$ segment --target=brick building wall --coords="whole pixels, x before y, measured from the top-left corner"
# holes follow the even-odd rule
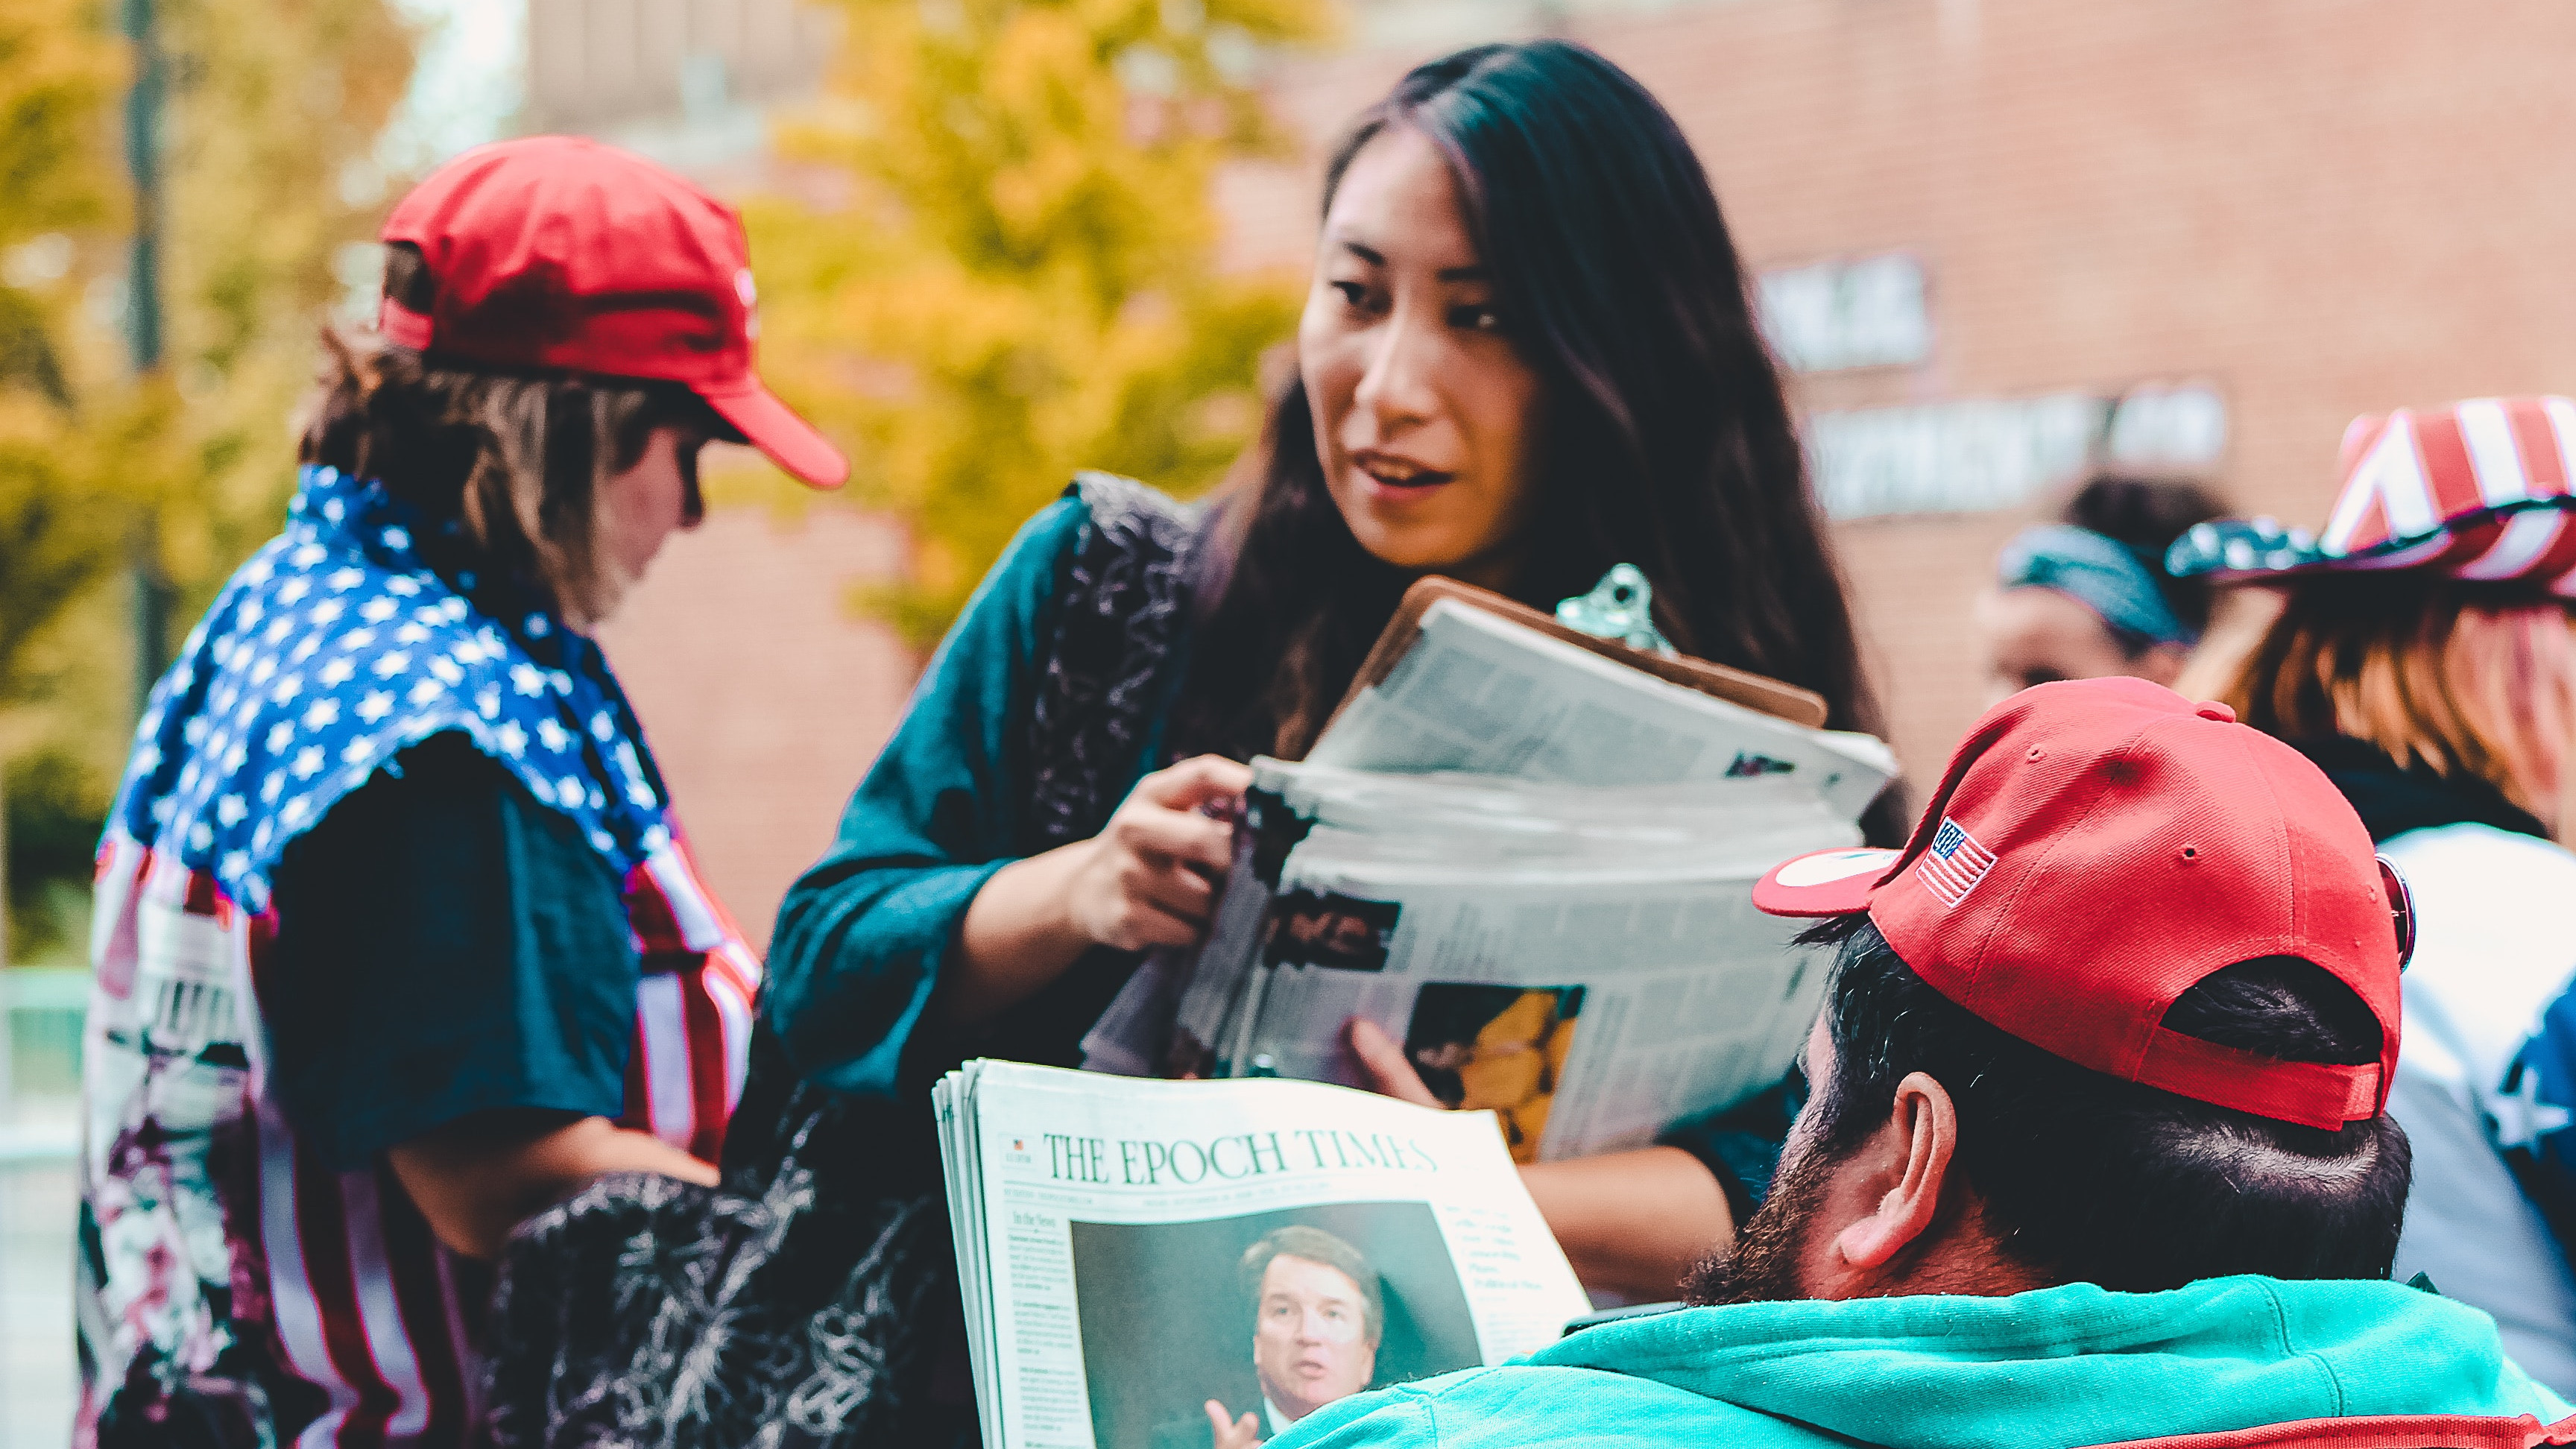
[[[1372,0],[1345,54],[1279,66],[1270,82],[1278,113],[1309,147],[1298,160],[1229,172],[1219,188],[1233,265],[1304,268],[1313,236],[1317,154],[1343,122],[1413,63],[1465,43],[1552,26],[1626,65],[1671,108],[1707,163],[1746,262],[1760,271],[1897,251],[1916,259],[1927,284],[1931,347],[1921,363],[1801,377],[1798,401],[1816,413],[2184,382],[2213,387],[2227,411],[2216,481],[2247,509],[2321,522],[2340,429],[2357,412],[2492,392],[2576,388],[2567,258],[2576,254],[2576,192],[2559,173],[2576,142],[2562,71],[2576,48],[2576,10],[2552,0],[2497,0],[2470,10],[2419,0],[1700,0],[1646,7],[1601,0],[1542,8],[1504,0]],[[717,884],[758,937],[788,879],[821,849],[846,792],[892,723],[914,666],[887,636],[845,612],[843,580],[895,565],[892,540],[861,518],[824,508],[802,534],[727,515],[676,544],[612,639]],[[1931,774],[1981,703],[1968,613],[1995,551],[2046,499],[1994,511],[1842,521],[1835,530],[1902,757],[1917,778]]]

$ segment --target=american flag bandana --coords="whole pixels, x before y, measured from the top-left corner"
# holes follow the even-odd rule
[[[1916,873],[1927,889],[1947,906],[1956,907],[1982,881],[1997,859],[1954,820],[1945,816],[1924,856],[1916,865]]]
[[[238,569],[150,697],[111,822],[213,877],[230,898],[256,913],[267,909],[272,873],[287,845],[407,747],[439,732],[460,731],[543,801],[572,819],[621,877],[669,842],[662,801],[650,780],[640,728],[598,649],[507,581],[436,569],[424,559],[420,514],[376,484],[359,482],[329,468],[305,467],[285,530]],[[425,540],[433,555],[459,552],[452,521]]]

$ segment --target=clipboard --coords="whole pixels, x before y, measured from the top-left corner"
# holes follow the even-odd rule
[[[1824,728],[1828,714],[1827,701],[1818,693],[1743,670],[1683,656],[1654,653],[1587,634],[1508,597],[1443,576],[1428,575],[1412,583],[1331,717],[1337,720],[1363,690],[1384,680],[1418,640],[1422,617],[1434,603],[1446,599],[1508,619],[1595,654],[1690,689],[1808,728]]]

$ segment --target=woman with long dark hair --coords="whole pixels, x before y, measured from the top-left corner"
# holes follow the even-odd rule
[[[1741,268],[1703,169],[1669,116],[1636,81],[1585,48],[1549,41],[1476,48],[1418,68],[1357,122],[1329,162],[1314,282],[1296,340],[1298,374],[1273,405],[1256,480],[1192,519],[1127,486],[1087,482],[1033,520],[943,647],[900,731],[853,800],[837,847],[790,892],[773,947],[770,1016],[796,1065],[833,1089],[918,1102],[931,1076],[969,1054],[1076,1063],[1080,1039],[1145,947],[1194,941],[1228,859],[1228,827],[1195,807],[1242,789],[1249,754],[1303,755],[1412,579],[1446,573],[1548,609],[1626,560],[1653,582],[1658,624],[1683,652],[1788,680],[1824,694],[1837,727],[1876,727],[1847,612],[1776,373],[1749,311]],[[1695,1196],[1623,1194],[1626,1220],[1603,1232],[1571,1206],[1556,1223],[1593,1283],[1659,1284],[1724,1230],[1726,1202],[1694,1160],[1665,1148],[1680,1171],[1700,1173],[1699,1214],[1672,1212]],[[1135,716],[1068,760],[1039,758],[1030,745],[1056,707]],[[1153,536],[1133,591],[1094,582],[1118,564],[1085,565],[1119,531]],[[1089,671],[1100,688],[1051,689],[1058,676]]]
[[[1840,728],[1873,728],[1877,719],[1774,365],[1754,325],[1739,261],[1701,166],[1670,117],[1635,80],[1579,45],[1542,43],[1474,48],[1416,69],[1354,125],[1325,172],[1324,231],[1298,340],[1299,375],[1271,412],[1258,488],[1212,509],[1190,686],[1179,710],[1196,748],[1301,755],[1413,577],[1447,572],[1543,607],[1590,588],[1612,563],[1637,563],[1654,583],[1657,623],[1682,652],[1785,679],[1823,693]]]
[[[939,1185],[927,1089],[943,1070],[978,1054],[1065,1065],[1147,948],[1194,942],[1229,859],[1229,826],[1198,809],[1241,792],[1250,754],[1303,755],[1412,579],[1442,572],[1547,608],[1629,561],[1652,581],[1658,626],[1684,652],[1816,689],[1839,728],[1874,729],[1879,722],[1776,372],[1750,314],[1741,268],[1702,168],[1670,117],[1635,80],[1581,46],[1547,41],[1471,49],[1419,68],[1362,117],[1330,160],[1314,282],[1296,341],[1298,374],[1275,401],[1249,482],[1198,512],[1127,481],[1089,474],[1025,527],[935,655],[902,725],[851,800],[836,846],[789,893],[773,940],[765,1018],[776,1037],[735,1120],[732,1165],[846,1220],[828,1231],[789,1228],[778,1261],[805,1257],[760,1309],[773,1322],[833,1313],[842,1340],[890,1334],[880,1355],[854,1368],[791,1332],[736,1351],[794,1360],[780,1403],[848,1403],[852,1412],[810,1431],[833,1443],[865,1420],[931,1433],[901,1396],[944,1377],[911,1354],[947,1300],[947,1244],[903,1203],[935,1203]],[[1768,1167],[1704,1132],[1643,1151],[1527,1169],[1534,1194],[1588,1283],[1663,1297],[1767,1187]]]
[[[973,1053],[1066,1063],[1143,948],[1194,941],[1229,858],[1228,827],[1195,807],[1241,791],[1250,754],[1303,755],[1412,579],[1446,573],[1548,609],[1626,560],[1651,579],[1659,625],[1682,651],[1817,689],[1841,728],[1875,727],[1844,601],[1772,362],[1750,316],[1741,269],[1703,170],[1668,115],[1634,80],[1587,49],[1555,41],[1475,48],[1419,68],[1362,117],[1330,159],[1314,281],[1296,341],[1298,372],[1272,408],[1256,480],[1192,520],[1129,485],[1087,481],[1028,526],[941,650],[903,726],[852,802],[838,845],[787,897],[773,949],[770,1017],[800,1069],[840,1091],[915,1098],[934,1073]],[[1558,1222],[1590,1281],[1670,1285],[1638,1222],[1608,1235]],[[1133,722],[1069,761],[1040,757],[1029,741],[1084,708],[1133,711]],[[1157,534],[1133,604],[1085,561],[1128,530]],[[1053,692],[1057,676],[1088,671],[1100,687]],[[1686,1259],[1707,1244],[1697,1233],[1664,1249]],[[1078,761],[1080,792],[1055,789]],[[1169,597],[1146,602],[1158,566]]]

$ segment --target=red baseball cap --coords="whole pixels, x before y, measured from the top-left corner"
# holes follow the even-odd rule
[[[848,477],[848,463],[833,445],[764,387],[753,369],[756,295],[737,213],[677,176],[631,154],[580,137],[546,136],[500,142],[470,150],[441,167],[396,204],[381,240],[417,246],[436,285],[432,312],[415,312],[389,296],[381,304],[379,330],[389,341],[417,351],[479,364],[675,382],[691,389],[778,465],[811,485],[836,488]]]
[[[1899,957],[1941,994],[1999,1029],[2078,1065],[2226,1108],[2332,1130],[2383,1110],[2399,1049],[2401,969],[2412,942],[2404,884],[2380,859],[2354,810],[2315,766],[2285,744],[2238,722],[2224,705],[2196,704],[2143,679],[2107,678],[2045,684],[2016,694],[1980,720],[1953,756],[1939,790],[1904,850],[1819,851],[1781,864],[1755,886],[1754,905],[1777,916],[1832,916],[1866,910]],[[2189,1037],[2161,1025],[2174,1000],[2213,972],[2237,963],[2276,955],[2305,959],[2333,974],[2365,1002],[2384,1031],[2380,1061],[2358,1066],[2283,1061]]]

